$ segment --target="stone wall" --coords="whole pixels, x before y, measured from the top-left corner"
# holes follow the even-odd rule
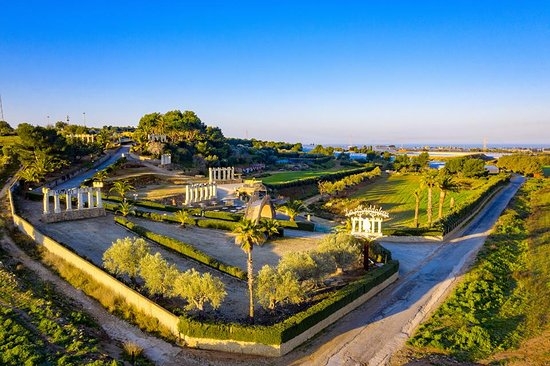
[[[79,210],[68,210],[57,213],[51,212],[46,215],[42,214],[42,221],[49,223],[64,221],[76,220],[97,217],[106,216],[105,208],[94,207],[94,208],[85,209]]]

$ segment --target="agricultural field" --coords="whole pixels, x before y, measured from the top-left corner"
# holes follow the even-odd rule
[[[117,361],[106,355],[106,350],[109,346],[107,338],[95,321],[62,296],[56,293],[52,285],[37,278],[35,274],[19,263],[14,263],[8,255],[0,249],[0,365],[44,365],[48,364],[79,365],[118,365]]]
[[[420,187],[421,175],[409,174],[384,174],[372,182],[362,187],[350,195],[349,200],[360,200],[381,207],[390,213],[390,221],[388,221],[388,226],[393,227],[413,227],[415,203],[414,191]],[[457,179],[456,182],[460,189],[456,192],[448,192],[445,201],[443,209],[443,215],[447,214],[450,210],[450,206],[451,198],[454,199],[454,205],[458,206],[476,193],[483,189],[484,184],[488,181],[484,179]],[[426,188],[422,192],[419,215],[420,227],[426,222],[426,210],[428,198]],[[439,195],[439,190],[434,187],[432,196],[434,219],[437,218]]]

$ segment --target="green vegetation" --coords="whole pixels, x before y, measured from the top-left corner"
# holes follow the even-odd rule
[[[337,172],[355,170],[358,168],[348,167],[341,168],[335,168],[331,169],[298,171],[287,171],[275,172],[268,176],[261,179],[264,184],[268,185],[284,183],[287,183],[308,178],[319,179],[322,177],[330,175]]]
[[[180,316],[179,328],[180,332],[192,337],[198,337],[224,340],[229,339],[239,341],[256,342],[269,345],[279,345],[297,336],[331,315],[336,311],[349,304],[381,283],[398,271],[399,265],[397,261],[390,261],[385,265],[372,271],[367,272],[364,277],[334,292],[330,296],[300,312],[278,323],[271,325],[249,325],[217,322],[213,323],[198,320],[188,316]]]
[[[414,174],[392,174],[382,176],[372,183],[358,190],[345,199],[338,199],[330,200],[324,204],[324,208],[334,213],[343,214],[345,210],[354,208],[361,204],[374,204],[387,210],[390,214],[390,220],[385,230],[396,230],[414,228],[415,192],[421,184],[422,176]],[[461,188],[456,192],[448,192],[446,197],[451,197],[454,203],[453,209],[449,204],[443,205],[443,216],[448,215],[486,190],[503,177],[499,176],[490,178],[474,179],[456,179],[456,184]],[[428,203],[428,198],[425,190],[420,193],[419,207],[420,211],[420,226],[428,224],[422,215],[427,211]],[[433,190],[438,192],[437,187]]]
[[[0,365],[44,365],[48,364],[71,365],[115,365],[122,364],[105,355],[99,343],[98,334],[98,325],[87,315],[79,310],[65,298],[56,293],[52,285],[42,281],[31,272],[19,265],[14,271],[0,263]],[[3,263],[11,261],[1,252],[0,257]]]
[[[519,347],[522,340],[550,330],[550,253],[550,233],[547,226],[550,221],[550,181],[530,180],[520,191],[510,206],[499,219],[495,230],[487,240],[473,268],[444,304],[439,308],[429,321],[422,325],[410,342],[414,347],[437,349],[463,360],[476,360],[483,359],[499,351]],[[526,360],[530,364],[544,364],[550,361],[548,353],[543,360]]]
[[[213,258],[207,254],[197,249],[192,244],[185,243],[173,238],[158,234],[144,228],[122,217],[115,217],[116,222],[126,227],[137,234],[157,243],[173,250],[189,258],[240,279],[246,279],[246,274],[240,268],[225,264]]]

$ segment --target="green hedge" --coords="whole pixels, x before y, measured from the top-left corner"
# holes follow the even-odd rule
[[[311,222],[302,222],[294,221],[280,220],[276,220],[279,224],[283,228],[299,230],[305,231],[309,231],[313,232],[315,228],[315,224]]]
[[[197,219],[195,224],[199,227],[204,228],[218,229],[232,231],[234,230],[237,224],[237,222],[217,219]]]
[[[288,318],[283,321],[270,326],[237,324],[233,323],[220,323],[202,322],[187,316],[181,316],[178,327],[180,332],[191,337],[254,342],[269,345],[279,345],[292,339],[328,317],[338,310],[349,304],[381,283],[398,271],[399,265],[398,261],[391,261],[382,267],[367,273],[363,278],[344,287],[325,299],[307,309]]]
[[[190,244],[182,242],[174,238],[155,233],[128,220],[126,218],[118,216],[114,218],[116,222],[126,227],[137,234],[148,239],[173,250],[189,258],[194,260],[237,278],[244,280],[247,278],[246,272],[239,268],[221,262],[196,248]]]
[[[510,175],[506,174],[501,174],[490,178],[489,179],[488,186],[484,191],[471,197],[468,201],[464,202],[458,208],[435,223],[435,226],[440,227],[443,234],[447,234],[463,222],[463,220],[475,211],[483,201],[499,188],[510,180]]]

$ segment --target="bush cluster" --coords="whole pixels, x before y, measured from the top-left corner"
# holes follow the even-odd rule
[[[338,310],[344,307],[377,286],[397,272],[399,265],[397,261],[390,261],[387,265],[367,273],[365,277],[338,290],[332,295],[303,311],[273,325],[250,325],[218,322],[216,323],[200,321],[188,316],[180,316],[179,331],[184,334],[191,337],[254,342],[269,345],[279,345],[292,339],[328,317]]]
[[[179,240],[156,233],[138,225],[122,217],[115,217],[115,221],[120,224],[139,235],[177,252],[187,257],[232,276],[243,280],[247,278],[247,273],[237,267],[223,263],[203,252],[197,249],[190,244],[179,241]]]

